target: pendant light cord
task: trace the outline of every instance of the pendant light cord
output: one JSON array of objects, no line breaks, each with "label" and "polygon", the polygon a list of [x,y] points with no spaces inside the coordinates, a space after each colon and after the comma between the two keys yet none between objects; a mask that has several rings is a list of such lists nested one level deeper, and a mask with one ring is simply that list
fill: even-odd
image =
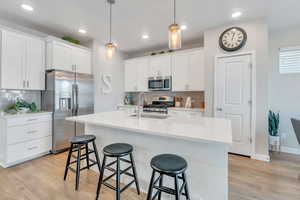
[{"label": "pendant light cord", "polygon": [[174,23],[172,24],[176,24],[176,0],[174,0],[174,6],[173,4],[174,10],[174,17],[173,21]]},{"label": "pendant light cord", "polygon": [[109,42],[111,43],[112,28],[112,4],[110,1],[110,11],[109,26]]}]

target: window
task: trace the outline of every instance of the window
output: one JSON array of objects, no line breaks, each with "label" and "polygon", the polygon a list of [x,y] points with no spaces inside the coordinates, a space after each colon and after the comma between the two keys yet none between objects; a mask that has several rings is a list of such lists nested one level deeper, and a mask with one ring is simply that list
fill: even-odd
[{"label": "window", "polygon": [[281,74],[294,73],[300,73],[300,46],[298,46],[294,47],[280,48],[279,55],[279,64],[280,72]]}]

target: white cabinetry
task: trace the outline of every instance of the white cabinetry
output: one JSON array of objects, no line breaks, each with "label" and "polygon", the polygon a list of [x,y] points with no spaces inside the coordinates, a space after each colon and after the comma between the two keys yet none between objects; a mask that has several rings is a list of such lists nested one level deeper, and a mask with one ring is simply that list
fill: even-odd
[{"label": "white cabinetry", "polygon": [[0,119],[0,160],[0,165],[3,167],[7,167],[18,164],[23,162],[37,157],[46,154],[50,152],[52,145],[52,126],[51,119],[52,121],[51,113],[38,113],[34,114],[14,115],[2,116]]},{"label": "white cabinetry", "polygon": [[149,62],[148,57],[144,57],[144,58],[133,59],[125,61],[125,91],[128,92],[136,92],[147,91],[148,89],[147,85],[148,75],[148,68]]},{"label": "white cabinetry", "polygon": [[1,32],[1,89],[15,89],[38,90],[44,90],[45,86],[45,44],[44,40],[35,37],[31,37],[25,34],[17,33],[9,31],[3,30]]},{"label": "white cabinetry", "polygon": [[54,69],[68,71],[74,71],[74,72],[91,74],[92,72],[91,59],[91,53],[90,49],[81,46],[70,44],[57,38],[49,37],[47,41],[47,69]]},{"label": "white cabinetry", "polygon": [[171,76],[171,55],[169,54],[164,55],[154,56],[150,57],[149,70],[149,75],[150,77],[165,76]]},{"label": "white cabinetry", "polygon": [[180,52],[172,54],[172,90],[175,91],[203,91],[204,89],[204,58],[203,51],[201,50],[194,50],[192,51]]}]

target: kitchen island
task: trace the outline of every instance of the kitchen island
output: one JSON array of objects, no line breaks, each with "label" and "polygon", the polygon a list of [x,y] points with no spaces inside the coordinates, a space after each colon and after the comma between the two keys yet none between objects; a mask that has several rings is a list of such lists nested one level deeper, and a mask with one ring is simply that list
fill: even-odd
[{"label": "kitchen island", "polygon": [[[191,115],[170,115],[167,119],[141,118],[133,117],[128,112],[120,111],[114,111],[69,118],[68,120],[75,121],[85,124],[86,134],[93,134],[97,137],[96,143],[101,156],[103,147],[112,143],[130,143],[134,148],[134,156],[139,180],[142,191],[147,192],[152,170],[150,166],[150,161],[152,157],[158,154],[169,153],[177,154],[185,158],[188,163],[187,175],[191,196],[191,200],[228,200],[228,151],[232,141],[231,121],[225,119],[209,118]],[[130,178],[123,176],[121,181],[125,183],[129,182]],[[165,182],[168,186],[173,187],[173,182]]]}]

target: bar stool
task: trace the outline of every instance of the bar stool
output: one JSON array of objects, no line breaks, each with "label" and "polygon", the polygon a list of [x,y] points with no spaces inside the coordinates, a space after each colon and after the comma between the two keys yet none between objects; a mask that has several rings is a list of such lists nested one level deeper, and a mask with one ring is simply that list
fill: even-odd
[{"label": "bar stool", "polygon": [[[99,157],[95,142],[96,137],[93,135],[85,135],[81,136],[76,136],[71,138],[70,141],[71,145],[69,150],[64,176],[64,180],[66,180],[67,174],[69,169],[75,173],[76,173],[76,183],[75,190],[78,190],[79,186],[80,176],[80,171],[87,169],[91,169],[89,168],[97,164],[99,171],[100,171],[101,166]],[[81,162],[82,160],[86,160],[86,166],[82,168],[81,167]],[[90,158],[90,154],[91,154],[94,153],[95,155],[96,161]],[[93,150],[89,149],[88,145],[90,144],[88,143],[92,143],[93,147]],[[76,169],[72,168],[71,166],[72,164],[76,164]],[[73,155],[74,152],[77,152],[77,156]],[[71,157],[76,159],[73,161],[71,161]],[[82,150],[85,150],[84,154],[81,153]]]},{"label": "bar stool", "polygon": [[[187,184],[185,172],[187,168],[187,163],[185,159],[179,156],[172,154],[162,154],[156,156],[152,158],[151,162],[151,166],[153,170],[149,187],[148,193],[147,200],[155,200],[158,196],[158,200],[161,200],[161,196],[162,192],[176,196],[176,200],[180,199],[181,195],[185,196],[187,200],[190,200],[190,197],[188,189],[188,184]],[[175,189],[170,188],[163,185],[163,180],[164,176],[168,176],[174,178]],[[157,191],[153,197],[153,189],[156,189]],[[156,173],[159,173],[159,177],[155,179]],[[179,178],[182,182],[181,186],[179,186]]]},{"label": "bar stool", "polygon": [[[120,200],[120,194],[128,188],[134,183],[135,183],[138,195],[139,193],[140,195],[140,190],[138,181],[137,177],[136,168],[132,153],[134,148],[130,145],[125,143],[116,143],[106,146],[103,150],[104,156],[99,178],[96,196],[96,200],[98,199],[102,184],[107,187],[115,191],[116,191],[116,200]],[[128,184],[121,189],[120,186],[120,178],[122,174],[132,177],[133,177],[133,180]],[[116,175],[116,183],[114,187],[106,182],[113,177]],[[122,170],[120,166],[120,161],[131,164],[130,165],[130,166]],[[114,173],[104,179],[103,177],[105,169],[106,169],[110,171]],[[115,158],[117,160],[115,160],[108,164],[106,164],[107,157]],[[113,165],[116,164],[116,169],[112,168],[111,166]],[[122,157],[129,156],[130,160],[124,158]],[[131,169],[132,169],[132,173],[127,172]]]}]

